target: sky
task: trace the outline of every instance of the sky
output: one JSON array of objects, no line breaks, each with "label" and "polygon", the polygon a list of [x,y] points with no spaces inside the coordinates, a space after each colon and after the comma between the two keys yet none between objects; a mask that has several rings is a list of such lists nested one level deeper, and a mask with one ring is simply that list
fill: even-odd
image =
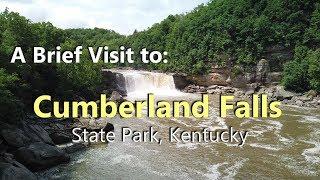
[{"label": "sky", "polygon": [[164,19],[171,14],[180,14],[190,11],[199,5],[208,2],[208,0],[120,0],[64,0],[66,1],[58,0],[0,0],[0,11],[3,11],[7,7],[11,11],[17,12],[34,22],[48,21],[60,28],[92,28],[96,27],[108,29],[111,29],[121,34],[127,35],[132,34],[135,29],[139,31],[143,30]]}]

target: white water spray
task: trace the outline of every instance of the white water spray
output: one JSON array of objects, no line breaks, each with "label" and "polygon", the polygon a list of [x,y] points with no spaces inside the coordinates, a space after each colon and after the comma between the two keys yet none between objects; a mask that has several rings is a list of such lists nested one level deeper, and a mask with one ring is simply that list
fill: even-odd
[{"label": "white water spray", "polygon": [[119,70],[116,72],[123,74],[123,75],[125,79],[125,84],[127,92],[127,96],[130,98],[146,98],[148,93],[152,93],[159,97],[160,96],[166,96],[164,97],[173,96],[180,96],[184,94],[176,89],[175,86],[173,77],[174,76],[163,73],[158,73],[145,71],[129,70]]}]

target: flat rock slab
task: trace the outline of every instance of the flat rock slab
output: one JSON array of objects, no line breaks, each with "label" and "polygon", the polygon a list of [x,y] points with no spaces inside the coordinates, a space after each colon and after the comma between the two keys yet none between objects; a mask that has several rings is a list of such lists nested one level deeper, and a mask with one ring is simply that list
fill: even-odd
[{"label": "flat rock slab", "polygon": [[15,158],[24,165],[31,170],[36,171],[42,170],[45,169],[61,164],[66,163],[70,161],[70,157],[62,150],[58,148],[55,146],[47,144],[41,142],[38,142],[31,144],[28,146],[19,148],[15,154]]}]

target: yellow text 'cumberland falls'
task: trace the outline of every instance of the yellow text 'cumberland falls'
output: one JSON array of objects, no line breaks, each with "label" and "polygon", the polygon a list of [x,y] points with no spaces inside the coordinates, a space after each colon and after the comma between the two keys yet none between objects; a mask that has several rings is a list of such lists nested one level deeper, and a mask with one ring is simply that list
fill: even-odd
[{"label": "yellow text 'cumberland falls'", "polygon": [[[102,94],[100,97],[100,104],[93,101],[85,102],[86,101],[74,102],[62,102],[52,101],[51,95],[43,95],[37,98],[34,103],[34,111],[36,115],[42,118],[49,118],[54,117],[58,118],[81,117],[89,117],[89,112],[91,109],[91,116],[95,118],[99,117],[106,118],[110,118],[114,117],[118,114],[124,118],[129,118],[136,117],[141,118],[143,115],[143,109],[147,108],[147,116],[152,118],[155,117],[161,118],[182,117],[208,118],[209,114],[209,98],[207,94],[202,95],[202,100],[199,100],[192,103],[185,101],[155,101],[155,98],[153,94],[148,94],[147,100],[134,102],[126,101],[119,103],[111,101],[107,101],[106,95]],[[277,101],[273,102],[268,102],[267,95],[253,95],[251,104],[246,101],[240,101],[234,102],[234,96],[224,96],[222,95],[220,99],[220,117],[227,117],[228,113],[233,112],[236,117],[241,118],[247,118],[251,117],[256,118],[262,117],[265,118],[269,117],[273,118],[277,118],[281,116],[282,112],[279,107],[281,103]],[[52,103],[53,110],[46,112],[41,109],[41,104],[46,102]],[[62,113],[59,109],[63,109]]]}]

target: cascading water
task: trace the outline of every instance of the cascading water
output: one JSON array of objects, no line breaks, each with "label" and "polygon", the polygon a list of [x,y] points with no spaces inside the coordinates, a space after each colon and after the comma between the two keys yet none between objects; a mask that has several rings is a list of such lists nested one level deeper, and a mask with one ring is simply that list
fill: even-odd
[{"label": "cascading water", "polygon": [[157,96],[179,96],[183,94],[182,92],[178,91],[175,87],[173,76],[168,74],[151,72],[144,71],[128,70],[120,70],[116,71],[124,76],[125,80],[125,87],[127,91],[127,96],[131,98],[146,98],[148,93],[152,93],[156,95]]},{"label": "cascading water", "polygon": [[182,93],[175,89],[175,86],[174,81],[172,76],[162,73],[157,73],[142,71],[125,71],[121,74],[123,74],[125,78],[125,81],[126,89],[128,93],[128,97],[142,98],[147,97],[148,92],[149,93],[153,93],[158,96],[175,96]]}]

